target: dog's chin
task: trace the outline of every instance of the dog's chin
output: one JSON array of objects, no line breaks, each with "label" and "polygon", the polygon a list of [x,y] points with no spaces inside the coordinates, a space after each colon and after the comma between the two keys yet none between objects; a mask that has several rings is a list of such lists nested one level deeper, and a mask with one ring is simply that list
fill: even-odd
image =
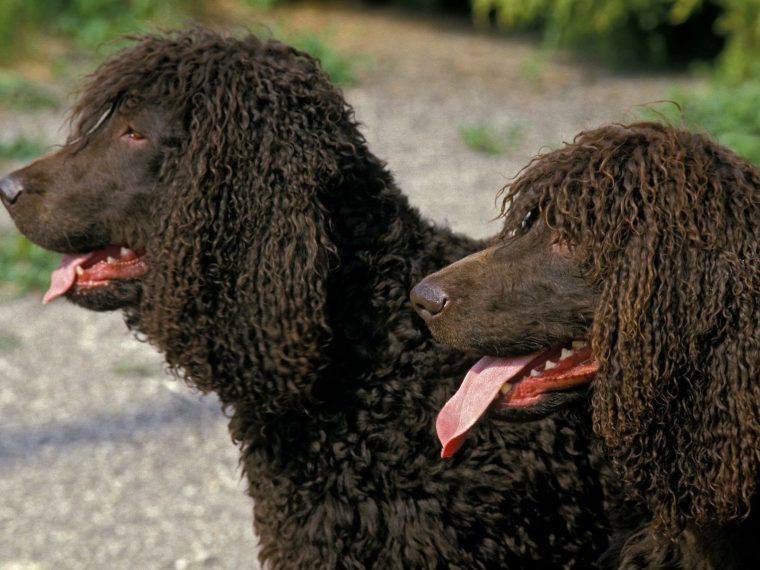
[{"label": "dog's chin", "polygon": [[590,390],[588,386],[575,389],[571,390],[545,393],[535,403],[528,406],[494,406],[491,413],[497,417],[506,421],[519,423],[540,420],[564,410],[581,410],[589,405]]},{"label": "dog's chin", "polygon": [[65,295],[66,299],[85,309],[101,312],[135,308],[139,305],[142,294],[142,283],[140,278],[130,280],[115,280],[98,287],[80,287],[75,285]]}]

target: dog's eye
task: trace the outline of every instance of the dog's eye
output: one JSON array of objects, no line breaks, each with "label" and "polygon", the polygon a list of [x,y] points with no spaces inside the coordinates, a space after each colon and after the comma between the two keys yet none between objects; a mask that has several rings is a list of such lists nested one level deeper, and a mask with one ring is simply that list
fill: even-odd
[{"label": "dog's eye", "polygon": [[124,136],[133,141],[141,141],[145,139],[144,135],[139,132],[135,130],[130,126],[128,126],[123,136]]}]

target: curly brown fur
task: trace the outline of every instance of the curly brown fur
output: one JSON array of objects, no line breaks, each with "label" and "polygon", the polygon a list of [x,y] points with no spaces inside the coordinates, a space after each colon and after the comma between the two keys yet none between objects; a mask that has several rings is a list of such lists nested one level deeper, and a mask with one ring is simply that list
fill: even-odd
[{"label": "curly brown fur", "polygon": [[[760,475],[760,369],[759,300],[760,170],[729,150],[700,135],[656,123],[612,125],[579,134],[570,145],[535,158],[504,191],[505,230],[486,263],[465,260],[425,280],[447,292],[448,310],[430,321],[441,337],[458,339],[460,348],[476,348],[478,338],[487,337],[502,353],[515,346],[517,336],[533,334],[542,342],[576,337],[585,324],[599,369],[594,379],[591,403],[595,432],[601,437],[614,467],[635,499],[644,505],[651,521],[628,537],[621,556],[623,567],[664,567],[705,568],[756,567],[760,555],[747,538],[758,531],[757,486]],[[526,289],[532,290],[535,322],[498,303],[506,294],[521,297]],[[593,324],[568,310],[574,299],[593,309]],[[552,334],[545,324],[549,317],[569,313],[569,319]],[[466,282],[468,295],[458,293]],[[551,267],[564,267],[562,275]]]},{"label": "curly brown fur", "polygon": [[591,333],[595,358],[600,366],[593,392],[594,427],[624,478],[651,507],[657,523],[679,529],[687,518],[697,523],[724,522],[747,514],[755,492],[760,464],[760,340],[757,325],[760,320],[760,263],[760,171],[730,151],[697,134],[652,123],[629,126],[611,126],[580,134],[573,144],[541,158],[526,169],[505,195],[506,227],[515,227],[528,208],[538,206],[560,239],[574,244],[589,280],[601,291]]},{"label": "curly brown fur", "polygon": [[66,296],[91,309],[125,309],[129,324],[162,350],[172,368],[198,389],[217,392],[229,412],[232,437],[241,447],[263,562],[274,568],[521,568],[586,568],[608,544],[603,487],[587,425],[567,413],[532,424],[509,426],[497,419],[478,430],[469,449],[451,462],[439,459],[433,427],[434,417],[469,361],[434,343],[408,304],[407,291],[418,278],[477,249],[481,244],[424,222],[395,186],[383,163],[369,152],[347,104],[310,57],[275,41],[226,38],[200,28],[186,32],[140,38],[136,45],[112,57],[95,72],[74,109],[75,132],[64,149],[11,175],[1,195],[19,228],[41,245],[67,253],[117,243],[144,253],[147,274],[89,288],[77,280]]}]

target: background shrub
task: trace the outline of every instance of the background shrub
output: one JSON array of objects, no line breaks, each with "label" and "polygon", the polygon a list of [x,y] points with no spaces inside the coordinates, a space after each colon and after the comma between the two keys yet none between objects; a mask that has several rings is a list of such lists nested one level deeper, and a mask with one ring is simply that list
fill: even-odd
[{"label": "background shrub", "polygon": [[502,29],[517,29],[539,31],[549,46],[575,48],[612,64],[663,67],[703,62],[701,70],[707,69],[711,85],[702,92],[675,91],[671,97],[679,106],[666,106],[656,115],[645,113],[650,118],[665,118],[676,124],[684,123],[690,128],[707,132],[751,161],[760,164],[760,6],[760,0],[472,0],[475,21],[482,25],[495,25]]},{"label": "background shrub", "polygon": [[203,0],[163,0],[159,2],[151,0],[1,0],[0,5],[0,57],[7,59],[21,51],[44,34],[50,33],[70,38],[80,47],[91,49],[123,32],[145,29],[146,23],[155,18],[170,19],[175,16],[195,12],[201,7]]},{"label": "background shrub", "polygon": [[677,125],[684,123],[686,127],[699,131],[706,131],[722,144],[727,146],[754,163],[760,165],[760,104],[760,81],[754,80],[738,85],[728,85],[722,82],[714,82],[704,90],[696,92],[676,90],[672,93],[672,100],[679,105],[666,104],[644,111],[644,118],[652,120],[664,120]]},{"label": "background shrub", "polygon": [[[760,96],[760,0],[368,0],[381,3],[387,1],[417,9],[433,9],[458,12],[470,9],[476,23],[506,30],[526,30],[541,34],[548,46],[577,48],[613,64],[645,66],[677,66],[702,61],[711,78],[711,88],[701,93],[676,92],[671,96],[683,108],[683,120],[691,127],[704,129],[752,160],[760,162],[760,116],[754,111]],[[91,55],[86,56],[86,69],[67,72],[71,53],[91,54],[99,47],[99,57],[122,45],[115,38],[123,34],[177,26],[188,20],[202,20],[245,7],[266,8],[282,0],[162,0],[0,0],[0,60],[13,61],[52,38],[80,51],[67,53],[60,77],[78,76],[94,64]],[[357,69],[365,60],[342,56],[321,36],[283,32],[276,35],[320,58],[324,67],[335,82],[345,85],[355,82]],[[56,105],[56,94],[7,71],[0,71],[0,106],[36,108]],[[475,127],[464,128],[459,134],[468,146],[484,152],[503,152],[509,140]],[[0,148],[0,158],[23,158],[42,145],[37,141],[9,141]]]},{"label": "background shrub", "polygon": [[540,31],[551,46],[580,48],[612,63],[628,65],[639,64],[660,66],[677,65],[702,60],[712,61],[717,58],[719,69],[726,79],[733,81],[760,75],[760,0],[472,0],[474,19],[481,24],[494,24],[503,29],[531,29]]}]

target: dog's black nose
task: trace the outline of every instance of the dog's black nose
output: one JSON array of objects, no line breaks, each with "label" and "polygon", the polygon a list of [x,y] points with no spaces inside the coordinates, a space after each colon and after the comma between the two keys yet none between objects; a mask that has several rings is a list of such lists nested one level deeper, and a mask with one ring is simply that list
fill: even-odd
[{"label": "dog's black nose", "polygon": [[5,204],[13,204],[21,193],[22,193],[24,188],[21,180],[17,177],[11,175],[0,179],[0,197]]},{"label": "dog's black nose", "polygon": [[410,297],[415,310],[425,319],[429,318],[438,314],[444,309],[448,300],[448,296],[439,288],[429,283],[421,282],[414,287],[411,292]]}]

